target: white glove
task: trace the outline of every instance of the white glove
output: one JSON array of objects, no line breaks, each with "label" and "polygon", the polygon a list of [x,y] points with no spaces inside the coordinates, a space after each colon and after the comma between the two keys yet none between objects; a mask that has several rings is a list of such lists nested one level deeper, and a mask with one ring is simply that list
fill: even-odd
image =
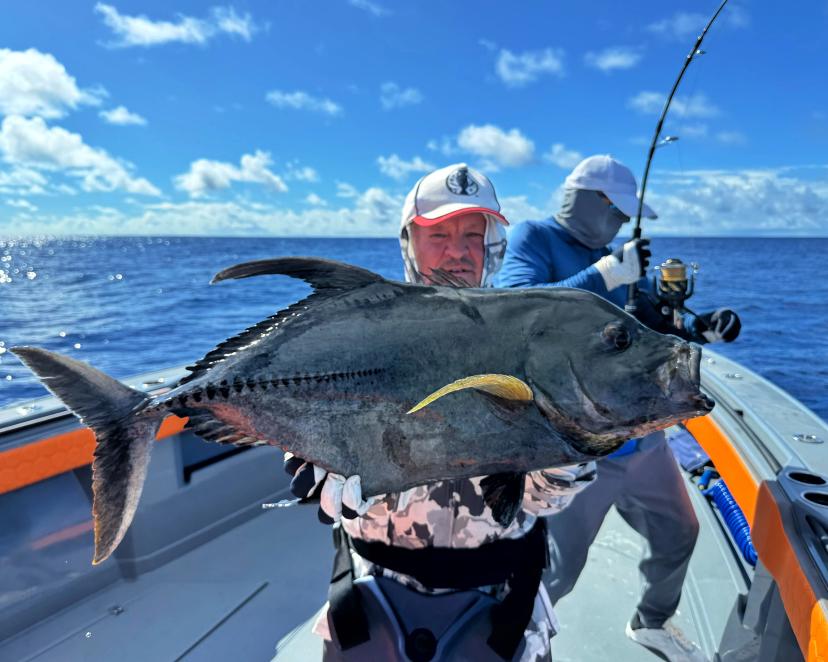
[{"label": "white glove", "polygon": [[385,495],[379,495],[363,500],[360,477],[357,475],[346,478],[340,474],[329,473],[322,487],[320,498],[320,506],[323,511],[336,522],[341,519],[343,505],[353,511],[359,516],[363,515]]},{"label": "white glove", "polygon": [[595,264],[605,283],[607,290],[611,291],[620,286],[635,283],[641,278],[643,270],[647,267],[650,251],[646,248],[650,240],[642,239],[634,239],[626,243],[610,255],[605,256],[598,260]]}]

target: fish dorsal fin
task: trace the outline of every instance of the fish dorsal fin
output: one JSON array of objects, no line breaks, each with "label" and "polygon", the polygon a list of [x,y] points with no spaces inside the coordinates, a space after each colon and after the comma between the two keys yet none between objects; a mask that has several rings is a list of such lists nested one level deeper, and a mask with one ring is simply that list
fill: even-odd
[{"label": "fish dorsal fin", "polygon": [[221,343],[194,364],[186,367],[191,373],[185,376],[177,383],[184,384],[194,380],[202,375],[215,365],[248,346],[262,339],[286,321],[301,313],[313,300],[317,299],[322,295],[314,293],[239,333]]},{"label": "fish dorsal fin", "polygon": [[[433,285],[457,288],[464,288],[473,287],[473,285],[464,279],[440,268],[433,268],[428,275],[427,278]],[[420,272],[421,280],[426,280],[426,275]]]},{"label": "fish dorsal fin", "polygon": [[216,283],[224,280],[246,278],[259,275],[283,275],[304,280],[316,290],[321,291],[357,289],[375,283],[388,282],[381,276],[363,268],[327,259],[312,257],[283,257],[279,258],[251,261],[239,264],[223,270],[214,276],[211,283]]},{"label": "fish dorsal fin", "polygon": [[531,388],[523,381],[513,376],[500,374],[482,374],[463,378],[455,381],[439,389],[428,396],[407,412],[409,415],[427,406],[441,397],[451,393],[470,388],[479,390],[509,401],[531,402],[534,398]]},{"label": "fish dorsal fin", "polygon": [[310,295],[221,343],[193,365],[186,367],[191,372],[180,380],[179,384],[190,382],[202,375],[215,365],[248,346],[260,340],[288,321],[294,319],[312,304],[343,292],[356,289],[374,283],[389,282],[381,276],[359,267],[321,258],[307,257],[286,257],[242,263],[223,270],[214,276],[211,283],[232,279],[238,279],[267,274],[284,275],[304,280],[316,290]]}]

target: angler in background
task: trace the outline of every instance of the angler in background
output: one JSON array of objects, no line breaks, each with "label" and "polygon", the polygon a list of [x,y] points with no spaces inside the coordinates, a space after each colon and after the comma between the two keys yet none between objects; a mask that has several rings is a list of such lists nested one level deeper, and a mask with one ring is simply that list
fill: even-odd
[{"label": "angler in background", "polygon": [[[445,481],[363,501],[357,483],[320,470],[298,458],[287,456],[285,469],[294,476],[291,487],[296,497],[321,499],[320,520],[337,523],[334,529],[338,549],[328,603],[313,630],[324,638],[324,660],[404,659],[432,659],[440,645],[440,659],[512,660],[550,660],[550,642],[557,625],[540,577],[546,554],[542,516],[557,512],[594,479],[594,462],[529,473],[518,487],[524,499],[515,519],[505,527],[482,496],[486,478]],[[431,172],[418,181],[405,200],[400,229],[400,243],[407,282],[461,286],[489,287],[501,264],[505,245],[503,226],[507,225],[489,178],[461,163]],[[405,621],[412,611],[440,614],[436,630],[408,632],[405,643],[407,658],[396,647],[397,638],[388,636],[390,619]],[[354,579],[373,577],[375,585],[392,605],[393,614],[354,607]],[[468,345],[457,351],[474,352],[475,337],[468,337]],[[477,610],[481,597],[492,604],[484,610]],[[454,627],[451,643],[439,639]]]},{"label": "angler in background", "polygon": [[[598,478],[591,487],[576,497],[565,511],[548,518],[551,562],[549,589],[553,604],[572,590],[587,561],[587,553],[612,505],[625,521],[646,539],[648,550],[639,567],[644,583],[638,607],[626,627],[626,636],[676,662],[702,662],[705,655],[668,620],[675,614],[699,527],[682,479],[663,432],[656,432],[640,439],[631,439],[619,450],[598,462]],[[513,227],[497,285],[503,287],[569,287],[589,290],[624,308],[628,284],[639,283],[636,317],[650,328],[699,343],[735,340],[742,326],[737,313],[723,308],[698,316],[659,300],[643,278],[650,256],[648,239],[632,239],[613,251],[607,246],[638,209],[635,177],[628,168],[608,155],[585,158],[566,179],[563,204],[557,216],[543,221],[527,221]],[[653,210],[645,204],[643,214],[649,218],[657,218]]]}]

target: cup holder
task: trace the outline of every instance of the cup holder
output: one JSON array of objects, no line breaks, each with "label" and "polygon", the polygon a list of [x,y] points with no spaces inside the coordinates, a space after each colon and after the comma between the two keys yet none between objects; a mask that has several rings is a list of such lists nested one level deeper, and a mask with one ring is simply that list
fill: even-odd
[{"label": "cup holder", "polygon": [[790,479],[798,483],[815,486],[822,486],[828,484],[828,481],[821,477],[812,473],[800,471],[790,471],[787,475]]},{"label": "cup holder", "polygon": [[807,501],[814,504],[825,507],[828,507],[828,493],[814,492],[807,492],[803,494],[803,498]]}]

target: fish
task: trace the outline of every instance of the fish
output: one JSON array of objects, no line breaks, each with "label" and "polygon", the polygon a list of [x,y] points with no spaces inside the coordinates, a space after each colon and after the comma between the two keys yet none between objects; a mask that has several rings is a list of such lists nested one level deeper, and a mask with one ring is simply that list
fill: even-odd
[{"label": "fish", "polygon": [[434,273],[431,285],[396,282],[359,267],[321,258],[283,257],[243,263],[218,272],[211,283],[270,274],[302,279],[313,288],[311,294],[226,341],[187,368],[189,372],[169,391],[153,396],[131,388],[83,362],[41,348],[20,346],[12,350],[96,436],[93,464],[94,565],[106,560],[122,540],[138,507],[156,433],[167,415],[187,418],[186,428],[208,442],[240,446],[275,445],[333,473],[359,477],[365,497],[399,491],[441,480],[485,476],[484,496],[503,524],[516,515],[523,477],[529,471],[588,461],[609,454],[627,440],[711,411],[715,403],[699,390],[700,346],[651,330],[599,296],[583,290],[556,288],[517,289],[465,288],[450,274]]}]

